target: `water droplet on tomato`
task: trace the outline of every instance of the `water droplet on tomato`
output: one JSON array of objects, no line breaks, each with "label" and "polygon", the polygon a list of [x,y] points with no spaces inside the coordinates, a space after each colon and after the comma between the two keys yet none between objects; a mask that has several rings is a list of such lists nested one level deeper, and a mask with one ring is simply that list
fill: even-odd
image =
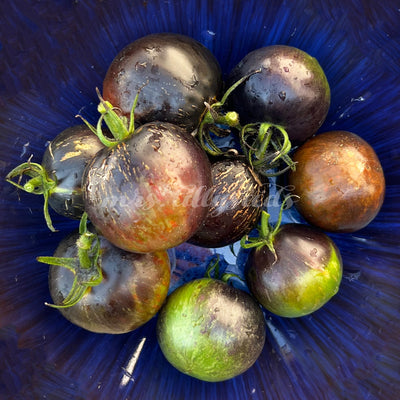
[{"label": "water droplet on tomato", "polygon": [[310,252],[310,256],[313,257],[317,257],[318,250],[316,249],[318,248],[313,248]]}]

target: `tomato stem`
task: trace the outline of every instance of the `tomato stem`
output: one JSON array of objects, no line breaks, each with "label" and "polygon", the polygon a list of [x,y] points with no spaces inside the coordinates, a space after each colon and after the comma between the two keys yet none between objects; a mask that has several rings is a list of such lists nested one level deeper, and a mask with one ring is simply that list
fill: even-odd
[{"label": "tomato stem", "polygon": [[[96,92],[100,101],[97,109],[100,114],[100,116],[97,122],[96,126],[94,126],[88,122],[85,118],[80,115],[75,116],[80,118],[99,139],[105,147],[112,147],[123,141],[132,135],[135,129],[134,120],[134,113],[137,103],[141,88],[136,94],[130,113],[129,123],[127,118],[118,114],[115,107],[110,102],[103,99],[98,88],[96,88]],[[104,135],[102,128],[103,122],[105,123],[113,138],[109,138]]]},{"label": "tomato stem", "polygon": [[216,259],[213,263],[213,260],[210,262],[206,270],[205,276],[211,278],[213,274],[213,276],[214,278],[219,276],[220,259],[220,255],[216,255]]},{"label": "tomato stem", "polygon": [[97,234],[87,230],[87,215],[85,212],[81,219],[79,229],[80,236],[76,242],[77,252],[77,257],[61,257],[41,256],[37,257],[37,261],[51,265],[64,267],[71,271],[74,275],[74,280],[70,291],[63,301],[61,305],[45,303],[47,305],[54,308],[65,308],[70,307],[78,303],[87,292],[94,286],[100,284],[103,278],[100,262],[101,249],[100,248],[100,242]]},{"label": "tomato stem", "polygon": [[[230,134],[232,128],[238,130],[242,150],[252,166],[260,173],[268,177],[277,176],[285,172],[289,169],[295,169],[295,164],[291,159],[289,155],[291,148],[291,143],[284,127],[280,125],[267,122],[262,122],[252,123],[242,126],[240,123],[240,117],[238,113],[234,111],[225,112],[221,111],[230,94],[240,85],[254,74],[262,71],[258,69],[244,76],[227,89],[220,101],[216,101],[211,105],[205,102],[206,109],[202,117],[196,134],[203,149],[209,154],[215,156],[221,155],[228,152],[223,152],[215,143],[211,136],[211,133],[218,137],[225,137]],[[277,171],[269,172],[268,171],[277,168],[280,164],[281,160],[287,165],[286,168]]]},{"label": "tomato stem", "polygon": [[294,197],[298,197],[294,195],[288,195],[283,201],[281,205],[276,224],[273,226],[269,223],[270,215],[267,211],[263,210],[261,214],[260,221],[258,228],[258,236],[253,237],[249,237],[249,235],[246,235],[241,238],[240,243],[241,247],[245,249],[256,248],[260,248],[266,245],[276,258],[276,254],[273,243],[274,243],[274,239],[280,228],[281,227],[283,212],[286,208],[288,201]]},{"label": "tomato stem", "polygon": [[257,73],[259,73],[261,72],[261,68],[260,68],[256,70],[255,70],[244,76],[237,81],[231,86],[229,87],[223,96],[221,100],[218,105],[219,106],[223,106],[231,93],[239,86],[247,80],[252,76]]},{"label": "tomato stem", "polygon": [[227,89],[220,101],[217,101],[210,105],[206,102],[204,103],[206,108],[196,133],[200,143],[205,151],[211,155],[217,156],[225,153],[215,144],[210,135],[210,131],[218,137],[224,137],[230,135],[230,130],[221,128],[223,126],[230,128],[241,129],[238,113],[234,111],[222,112],[220,110],[225,104],[229,96],[234,90],[251,76],[262,71],[258,69],[244,76]]},{"label": "tomato stem", "polygon": [[[52,232],[57,232],[52,223],[49,211],[49,196],[53,193],[57,191],[57,181],[50,178],[42,165],[29,161],[19,165],[9,172],[6,177],[6,181],[19,189],[32,194],[44,196],[44,202],[43,211],[46,223],[48,227]],[[26,176],[30,178],[23,184],[21,184],[23,176]],[[12,180],[17,177],[16,181]]]},{"label": "tomato stem", "polygon": [[210,262],[206,270],[205,276],[209,278],[211,278],[223,281],[223,282],[228,283],[232,279],[236,279],[243,283],[244,281],[236,274],[232,273],[222,272],[220,269],[220,255],[216,254],[216,259],[213,263],[213,260]]},{"label": "tomato stem", "polygon": [[[283,126],[267,122],[261,123],[251,123],[246,125],[241,129],[240,136],[241,147],[249,162],[255,169],[258,172],[267,177],[277,176],[287,171],[287,169],[295,170],[295,164],[288,155],[291,150],[291,143],[287,133]],[[283,160],[287,167],[277,171],[269,172],[267,171],[279,167],[280,160]],[[273,149],[270,151],[271,145]]]},{"label": "tomato stem", "polygon": [[76,117],[80,118],[94,134],[98,137],[102,144],[106,147],[111,147],[118,143],[114,140],[110,140],[103,134],[101,126],[104,118],[103,116],[100,117],[95,127],[81,115],[76,115]]}]

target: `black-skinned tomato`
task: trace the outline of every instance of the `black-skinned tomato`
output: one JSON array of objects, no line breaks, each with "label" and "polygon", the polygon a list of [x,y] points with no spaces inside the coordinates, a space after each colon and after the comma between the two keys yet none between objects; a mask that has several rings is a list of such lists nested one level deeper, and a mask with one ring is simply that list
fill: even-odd
[{"label": "black-skinned tomato", "polygon": [[114,246],[102,236],[97,234],[93,227],[89,226],[88,230],[82,232],[77,230],[66,236],[59,244],[53,257],[38,257],[39,261],[50,264],[49,275],[49,285],[50,293],[54,303],[49,305],[58,308],[62,315],[72,323],[85,329],[97,333],[120,334],[129,332],[141,326],[151,319],[158,311],[162,305],[167,295],[170,281],[170,262],[168,252],[164,251],[142,254],[127,252]]},{"label": "black-skinned tomato", "polygon": [[226,283],[216,279],[206,277],[187,282],[172,292],[159,312],[156,329],[158,342],[163,353],[167,359],[175,368],[188,375],[204,381],[215,382],[230,379],[244,372],[250,368],[261,354],[265,341],[265,320],[260,307],[249,294]]},{"label": "black-skinned tomato", "polygon": [[213,184],[211,191],[210,203],[207,215],[200,227],[196,232],[189,240],[190,243],[204,247],[221,247],[234,243],[254,228],[257,222],[265,201],[268,195],[268,183],[262,180],[252,169],[248,163],[244,160],[229,157],[222,159],[218,159],[211,164]]},{"label": "black-skinned tomato", "polygon": [[324,230],[336,232],[354,232],[368,225],[377,215],[383,203],[385,192],[385,178],[381,164],[374,150],[366,141],[356,134],[345,131],[332,131],[319,134],[310,139],[296,150],[293,156],[293,160],[296,164],[296,169],[289,172],[288,183],[292,189],[292,193],[300,197],[295,206],[303,217],[310,223]]},{"label": "black-skinned tomato", "polygon": [[[41,164],[34,163],[29,161],[13,169],[7,176],[8,181],[24,191],[44,196],[44,214],[49,229],[54,230],[48,210],[48,206],[61,215],[74,219],[80,219],[84,211],[84,207],[81,184],[83,172],[85,168],[94,155],[104,147],[97,136],[85,125],[76,125],[66,129],[56,136],[48,145],[43,155]],[[30,177],[23,185],[20,181],[23,175]],[[18,177],[17,182],[11,180]]]},{"label": "black-skinned tomato", "polygon": [[129,117],[131,107],[137,92],[141,92],[135,112],[135,120],[140,124],[155,121],[164,121],[173,123],[190,131],[196,128],[205,109],[204,102],[209,102],[214,98],[218,97],[222,88],[222,82],[220,66],[211,52],[199,42],[187,36],[171,33],[158,33],[145,36],[136,40],[127,46],[115,57],[108,70],[103,83],[103,97],[117,107],[123,115]]},{"label": "black-skinned tomato", "polygon": [[252,74],[247,80],[233,91],[228,100],[229,108],[238,112],[242,124],[262,122],[268,122],[282,126],[287,132],[292,144],[298,144],[315,134],[326,118],[330,104],[330,88],[324,72],[317,60],[298,48],[281,45],[273,45],[256,49],[245,56],[230,73],[227,82],[229,87],[241,78],[257,70],[261,72]]}]

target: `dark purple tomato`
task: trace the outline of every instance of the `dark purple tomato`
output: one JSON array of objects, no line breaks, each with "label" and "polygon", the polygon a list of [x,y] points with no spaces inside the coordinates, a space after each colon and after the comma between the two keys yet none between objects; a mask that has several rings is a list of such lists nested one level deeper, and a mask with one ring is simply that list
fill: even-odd
[{"label": "dark purple tomato", "polygon": [[301,224],[285,224],[280,227],[272,241],[274,252],[267,245],[252,248],[248,256],[245,269],[246,282],[250,291],[263,307],[274,314],[285,317],[300,317],[314,312],[325,304],[338,292],[342,276],[342,261],[340,253],[336,245],[327,235],[313,227]]},{"label": "dark purple tomato", "polygon": [[104,148],[104,146],[93,132],[85,125],[78,125],[65,130],[54,139],[47,147],[42,160],[42,165],[47,172],[50,179],[57,182],[57,186],[51,193],[49,200],[49,205],[58,213],[65,216],[76,219],[81,219],[84,209],[81,181],[84,169],[98,151]]},{"label": "dark purple tomato", "polygon": [[159,312],[156,329],[158,342],[163,353],[168,361],[181,372],[201,380],[212,382],[223,381],[234,377],[248,370],[255,362],[261,353],[264,346],[266,331],[264,316],[259,306],[248,293],[233,287],[224,282],[210,278],[201,278],[189,282],[181,286],[172,292]]},{"label": "dark purple tomato", "polygon": [[141,124],[154,121],[165,121],[173,123],[190,131],[196,128],[205,109],[204,102],[208,102],[212,99],[219,96],[222,88],[222,82],[220,66],[211,52],[199,42],[187,36],[171,33],[159,33],[145,36],[140,38],[128,45],[115,57],[108,70],[103,83],[103,98],[121,110],[122,115],[129,116],[136,94],[140,89],[140,94],[135,111],[135,121]]},{"label": "dark purple tomato", "polygon": [[364,227],[372,221],[378,213],[383,203],[385,192],[385,179],[381,164],[373,148],[364,140],[356,134],[345,131],[332,131],[316,135],[297,149],[293,156],[293,161],[297,163],[296,170],[290,171],[288,181],[294,194],[299,195],[299,200],[295,203],[298,210],[308,222],[325,230],[337,232],[354,232]]},{"label": "dark purple tomato", "polygon": [[47,208],[47,200],[49,206],[59,214],[74,219],[81,219],[84,209],[81,181],[84,169],[98,151],[105,147],[96,136],[86,125],[77,125],[68,128],[59,134],[50,142],[45,151],[42,159],[42,163],[38,164],[29,162],[22,164],[8,174],[8,179],[25,175],[31,177],[20,188],[28,192],[45,196],[45,212],[46,220],[50,229],[54,230]]},{"label": "dark purple tomato", "polygon": [[[101,251],[99,260],[103,277],[102,281],[96,286],[92,286],[75,305],[65,308],[58,308],[63,316],[71,322],[87,330],[98,333],[119,334],[129,332],[141,326],[151,319],[158,311],[162,305],[167,295],[170,281],[170,263],[167,251],[144,254],[138,254],[124,251],[114,246],[103,237],[99,235],[100,247]],[[49,271],[49,287],[51,296],[55,305],[61,305],[70,293],[74,279],[74,274],[68,269],[62,266],[52,265]],[[77,230],[62,240],[54,253],[54,257],[77,258],[78,254],[77,241],[80,236]]]},{"label": "dark purple tomato", "polygon": [[209,190],[212,186],[211,167],[206,154],[192,136],[182,128],[166,122],[154,122],[143,125],[128,139],[112,147],[100,151],[86,169],[82,183],[84,194],[85,208],[90,220],[105,237],[116,246],[129,251],[144,253],[175,247],[189,239],[199,227],[207,212]]},{"label": "dark purple tomato", "polygon": [[211,195],[209,208],[207,216],[197,231],[189,240],[190,243],[204,247],[222,247],[233,243],[237,241],[244,235],[250,232],[256,224],[260,215],[261,210],[268,195],[268,184],[262,181],[247,163],[242,160],[230,158],[225,159],[212,162],[212,173],[213,185],[211,191]]},{"label": "dark purple tomato", "polygon": [[238,112],[242,124],[258,122],[268,122],[283,126],[287,132],[292,144],[298,144],[310,137],[318,130],[326,118],[330,104],[330,88],[324,72],[317,60],[305,52],[297,48],[283,45],[272,45],[255,50],[246,55],[230,73],[227,82],[230,86],[253,71],[261,69],[261,72],[252,75],[232,92],[228,100],[230,109]]}]

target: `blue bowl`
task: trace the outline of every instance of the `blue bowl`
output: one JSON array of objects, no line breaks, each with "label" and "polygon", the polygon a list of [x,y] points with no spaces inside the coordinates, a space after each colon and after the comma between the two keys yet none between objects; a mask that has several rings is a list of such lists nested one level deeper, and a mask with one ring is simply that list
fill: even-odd
[{"label": "blue bowl", "polygon": [[[271,44],[285,44],[298,47],[316,57],[325,71],[331,86],[332,100],[329,114],[321,130],[342,129],[356,132],[373,146],[383,165],[387,183],[386,197],[381,212],[369,226],[353,234],[332,235],[343,255],[344,276],[339,293],[324,307],[310,316],[294,319],[286,319],[267,314],[267,341],[260,359],[243,375],[221,383],[206,383],[182,374],[169,365],[158,347],[155,335],[155,318],[132,333],[114,336],[90,333],[69,323],[57,311],[44,306],[50,300],[47,283],[47,267],[34,261],[37,255],[51,255],[64,234],[76,227],[76,222],[51,214],[59,232],[51,233],[44,224],[41,198],[16,191],[14,187],[1,179],[0,220],[1,227],[0,318],[0,399],[92,400],[215,399],[275,399],[393,399],[400,391],[399,334],[400,162],[400,3],[396,0],[377,2],[369,0],[299,0],[295,1],[217,0],[174,0],[52,1],[16,0],[0,3],[0,170],[3,177],[14,167],[32,156],[32,160],[40,162],[46,143],[67,127],[76,123],[75,115],[79,113],[95,117],[97,102],[95,88],[100,87],[109,64],[120,49],[138,37],[161,31],[182,33],[199,40],[215,54],[225,74],[249,51]],[[243,262],[243,252],[236,259],[226,248],[215,251],[183,245],[176,249],[177,262],[172,287],[198,275],[215,252],[222,253],[228,266],[238,269]],[[296,219],[294,211],[287,218]]]}]

